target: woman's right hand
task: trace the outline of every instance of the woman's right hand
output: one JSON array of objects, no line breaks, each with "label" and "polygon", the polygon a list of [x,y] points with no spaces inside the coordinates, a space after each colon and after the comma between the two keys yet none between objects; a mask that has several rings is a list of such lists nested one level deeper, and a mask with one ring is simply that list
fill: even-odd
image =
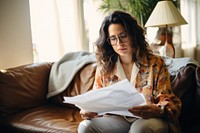
[{"label": "woman's right hand", "polygon": [[81,117],[86,120],[89,120],[96,117],[100,117],[98,115],[98,113],[94,112],[88,112],[84,110],[81,109],[80,112]]}]

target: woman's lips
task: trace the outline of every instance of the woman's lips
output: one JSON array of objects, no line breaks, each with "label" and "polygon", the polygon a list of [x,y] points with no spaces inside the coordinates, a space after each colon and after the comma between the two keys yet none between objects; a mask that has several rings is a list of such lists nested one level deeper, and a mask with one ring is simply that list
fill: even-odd
[{"label": "woman's lips", "polygon": [[126,50],[126,48],[125,48],[121,48],[117,50],[122,51]]}]

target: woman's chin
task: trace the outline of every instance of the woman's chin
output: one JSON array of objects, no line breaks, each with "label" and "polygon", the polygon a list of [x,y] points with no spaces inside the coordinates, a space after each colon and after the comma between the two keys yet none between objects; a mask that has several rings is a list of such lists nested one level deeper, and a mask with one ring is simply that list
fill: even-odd
[{"label": "woman's chin", "polygon": [[128,52],[121,52],[117,54],[119,54],[119,56],[125,56],[129,55]]}]

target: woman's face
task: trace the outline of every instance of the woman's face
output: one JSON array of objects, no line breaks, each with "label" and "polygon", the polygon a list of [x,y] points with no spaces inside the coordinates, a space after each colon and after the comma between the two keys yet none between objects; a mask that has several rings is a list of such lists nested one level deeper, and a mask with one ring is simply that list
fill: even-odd
[{"label": "woman's face", "polygon": [[108,28],[109,39],[108,40],[110,44],[110,46],[111,44],[114,50],[118,55],[122,57],[125,56],[132,56],[133,50],[133,48],[131,46],[131,40],[128,34],[127,32],[126,34],[124,27],[120,24],[111,24]]}]

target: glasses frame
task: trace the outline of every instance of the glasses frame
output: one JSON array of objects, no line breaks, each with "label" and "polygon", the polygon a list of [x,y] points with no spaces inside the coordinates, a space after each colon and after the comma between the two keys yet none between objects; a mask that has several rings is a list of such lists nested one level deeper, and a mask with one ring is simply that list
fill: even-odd
[{"label": "glasses frame", "polygon": [[[114,37],[112,36],[111,36],[107,38],[107,42],[112,46],[118,45],[117,44],[119,40],[121,43],[127,43],[129,40],[129,34],[128,36],[127,32],[123,32],[118,35],[113,35],[115,36],[117,40],[115,44],[112,44],[110,40],[110,38]],[[122,41],[121,38],[123,35],[124,33],[127,37],[127,41]]]}]

